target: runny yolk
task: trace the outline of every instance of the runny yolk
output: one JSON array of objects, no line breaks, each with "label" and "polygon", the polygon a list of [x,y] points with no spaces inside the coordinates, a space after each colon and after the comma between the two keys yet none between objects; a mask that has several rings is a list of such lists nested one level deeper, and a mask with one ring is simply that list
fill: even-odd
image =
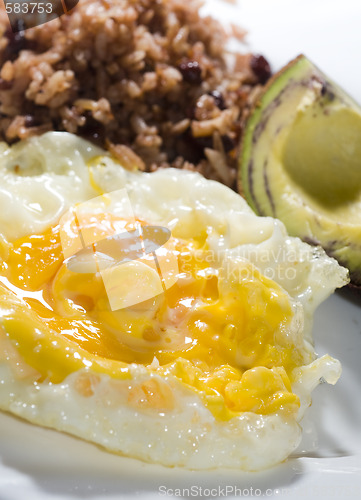
[{"label": "runny yolk", "polygon": [[116,376],[118,368],[124,374],[129,363],[139,363],[149,366],[156,357],[157,365],[150,368],[165,376],[171,374],[204,397],[207,405],[218,418],[226,419],[240,412],[249,411],[264,414],[278,412],[296,412],[299,405],[298,397],[291,391],[290,376],[291,370],[305,362],[302,346],[289,342],[287,333],[293,314],[288,297],[276,283],[262,275],[247,262],[236,269],[236,278],[225,275],[212,259],[212,254],[201,241],[174,240],[168,251],[177,256],[179,273],[177,282],[163,293],[140,304],[115,311],[110,308],[104,284],[99,273],[78,273],[70,271],[64,262],[59,225],[39,234],[22,238],[10,245],[7,254],[0,267],[1,294],[10,301],[10,296],[22,297],[23,301],[12,301],[13,307],[2,313],[4,325],[26,363],[38,370],[43,378],[59,383],[70,373],[84,364]]}]

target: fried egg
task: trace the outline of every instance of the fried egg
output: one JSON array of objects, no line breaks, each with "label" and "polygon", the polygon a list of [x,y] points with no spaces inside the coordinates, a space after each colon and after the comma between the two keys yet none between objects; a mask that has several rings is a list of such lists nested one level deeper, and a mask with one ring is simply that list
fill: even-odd
[{"label": "fried egg", "polygon": [[283,462],[301,441],[300,421],[311,400],[311,392],[322,379],[334,385],[340,375],[340,363],[327,355],[317,359],[312,343],[312,318],[315,308],[336,288],[348,283],[347,272],[323,252],[289,236],[280,220],[255,216],[242,197],[223,185],[191,172],[169,169],[148,173],[125,170],[109,153],[69,133],[50,132],[12,146],[0,145],[0,408],[39,425],[70,433],[117,453],[150,462],[193,469],[229,467],[255,471]]}]

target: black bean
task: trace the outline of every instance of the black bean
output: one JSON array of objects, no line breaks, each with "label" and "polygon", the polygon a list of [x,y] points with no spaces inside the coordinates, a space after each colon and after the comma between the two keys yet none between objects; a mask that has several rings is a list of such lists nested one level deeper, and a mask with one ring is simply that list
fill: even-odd
[{"label": "black bean", "polygon": [[9,90],[12,88],[14,81],[12,80],[4,80],[4,79],[0,77],[0,91],[4,91]]},{"label": "black bean", "polygon": [[202,84],[202,71],[200,66],[198,62],[190,60],[191,61],[185,61],[180,64],[178,68],[182,75],[184,80],[185,81],[191,84],[198,85]]},{"label": "black bean", "polygon": [[235,142],[231,137],[227,135],[223,135],[222,137],[222,141],[225,152],[227,153],[231,151],[236,147],[236,143]]},{"label": "black bean", "polygon": [[260,55],[253,55],[250,62],[251,68],[253,72],[258,79],[261,84],[265,84],[268,80],[272,74],[270,65],[269,63],[264,56]]},{"label": "black bean", "polygon": [[202,150],[202,151],[207,148],[212,149],[213,149],[213,136],[197,137],[192,136],[192,140],[194,144]]},{"label": "black bean", "polygon": [[21,32],[19,33],[15,33],[12,38],[9,38],[9,41],[3,53],[3,62],[8,61],[6,60],[14,61],[18,56],[19,52],[25,48],[25,40],[21,35],[20,37]]},{"label": "black bean", "polygon": [[26,28],[25,24],[24,19],[17,18],[11,21],[11,26],[10,30],[8,27],[7,34],[9,31],[13,34],[20,33],[24,34],[24,31]]},{"label": "black bean", "polygon": [[185,116],[190,119],[193,120],[195,117],[195,113],[196,109],[193,103],[192,105],[186,106],[185,109]]},{"label": "black bean", "polygon": [[85,124],[80,128],[79,133],[85,138],[98,145],[104,145],[104,128],[101,123],[94,119],[90,111],[85,111],[84,115],[86,119]]},{"label": "black bean", "polygon": [[[27,40],[25,37],[25,31],[18,31],[14,33],[9,27],[5,32],[5,36],[8,40],[8,43],[3,53],[2,58],[3,63],[8,60],[13,61],[18,57],[19,52],[26,49],[29,50],[36,50],[37,45],[35,41],[31,40]],[[17,28],[21,29],[21,20],[16,20]]]},{"label": "black bean", "polygon": [[215,102],[215,105],[221,110],[227,109],[226,108],[226,106],[224,98],[222,94],[222,93],[217,90],[214,90],[210,92],[209,95],[212,96]]},{"label": "black bean", "polygon": [[36,122],[35,117],[32,115],[25,115],[24,120],[24,124],[27,128],[35,126]]},{"label": "black bean", "polygon": [[205,158],[204,149],[207,148],[213,148],[213,142],[212,137],[203,137],[195,138],[188,129],[185,133],[178,137],[175,146],[175,150],[176,155],[182,156],[184,160],[194,164],[198,163]]}]

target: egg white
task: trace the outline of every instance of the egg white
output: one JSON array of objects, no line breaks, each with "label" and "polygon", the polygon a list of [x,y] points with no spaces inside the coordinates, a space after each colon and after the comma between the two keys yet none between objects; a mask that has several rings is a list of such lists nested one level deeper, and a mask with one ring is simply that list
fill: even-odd
[{"label": "egg white", "polygon": [[[126,171],[107,153],[84,140],[67,133],[51,132],[10,147],[3,143],[0,148],[0,249],[6,251],[6,243],[26,235],[40,233],[57,222],[70,207],[98,196],[100,192],[111,192],[125,187],[135,215],[153,224],[169,227],[174,237],[188,239],[206,230],[209,248],[224,262],[236,263],[239,258],[248,260],[267,276],[272,278],[287,292],[298,311],[297,322],[291,335],[297,336],[302,329],[305,339],[305,349],[312,350],[311,325],[314,310],[333,290],[347,283],[347,272],[319,248],[315,249],[295,238],[289,237],[282,223],[275,219],[257,217],[242,198],[227,187],[192,172],[169,169],[159,170],[152,174]],[[293,389],[301,398],[301,408],[296,418],[274,414],[265,416],[247,412],[226,422],[217,421],[199,396],[171,375],[161,378],[172,390],[176,404],[172,411],[164,412],[134,409],[124,395],[135,385],[147,379],[160,377],[140,365],[131,365],[131,380],[115,381],[106,375],[99,375],[100,383],[93,388],[92,395],[85,397],[76,390],[77,372],[70,375],[59,385],[48,382],[35,383],[12,368],[9,355],[0,355],[0,408],[38,424],[70,433],[103,446],[111,451],[166,465],[202,469],[225,466],[251,470],[263,469],[284,460],[297,446],[302,435],[298,423],[310,401],[310,394],[321,378],[335,384],[340,372],[340,363],[327,356],[299,369],[296,383]],[[119,214],[127,200],[119,198],[111,209]],[[294,273],[286,273],[291,266]]]}]

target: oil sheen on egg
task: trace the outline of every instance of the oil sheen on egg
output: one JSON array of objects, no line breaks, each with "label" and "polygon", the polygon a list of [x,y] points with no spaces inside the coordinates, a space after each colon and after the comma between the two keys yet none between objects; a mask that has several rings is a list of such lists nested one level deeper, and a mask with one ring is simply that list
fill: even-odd
[{"label": "oil sheen on egg", "polygon": [[207,180],[195,173],[171,169],[159,170],[153,174],[126,171],[115,157],[72,134],[52,132],[11,146],[0,144],[0,408],[37,424],[68,432],[112,451],[153,463],[196,469],[229,467],[252,471],[267,468],[284,460],[298,445],[301,438],[300,420],[311,401],[311,392],[322,379],[334,385],[340,374],[340,363],[327,355],[317,359],[312,344],[312,319],[315,308],[336,289],[347,283],[347,272],[323,252],[287,235],[281,221],[257,217],[240,196],[217,182]]}]

